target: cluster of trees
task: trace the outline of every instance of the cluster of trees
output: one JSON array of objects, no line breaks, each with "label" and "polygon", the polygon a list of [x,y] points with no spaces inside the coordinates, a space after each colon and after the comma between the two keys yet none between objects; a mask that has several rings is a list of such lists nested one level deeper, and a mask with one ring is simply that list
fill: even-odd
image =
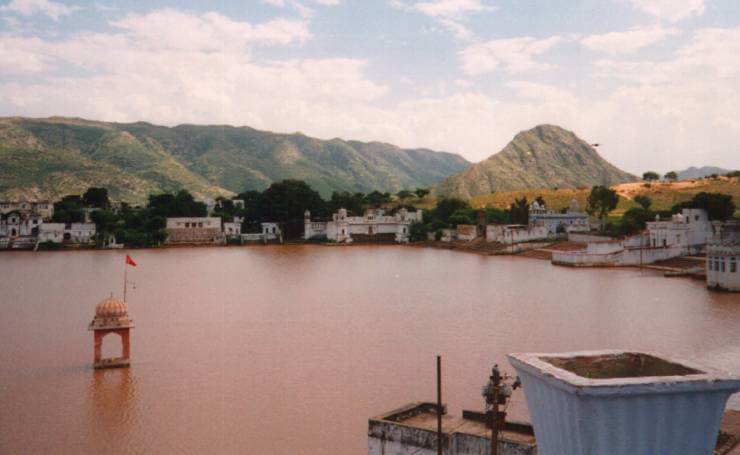
[{"label": "cluster of trees", "polygon": [[736,207],[731,196],[726,194],[702,192],[695,195],[691,200],[676,204],[669,210],[652,210],[652,200],[644,195],[638,195],[633,199],[639,206],[628,209],[619,220],[606,226],[608,231],[614,237],[636,234],[645,228],[648,221],[653,221],[657,215],[664,219],[669,219],[673,214],[678,213],[685,208],[696,208],[706,210],[710,220],[724,221],[733,217]]},{"label": "cluster of trees", "polygon": [[[213,216],[220,217],[226,221],[233,221],[234,217],[244,217],[243,232],[257,232],[264,221],[281,222],[301,229],[305,210],[310,210],[313,217],[326,218],[343,206],[353,215],[361,215],[366,208],[388,207],[392,210],[405,206],[411,210],[416,209],[403,203],[414,197],[422,198],[429,194],[429,189],[419,188],[414,191],[402,190],[394,198],[391,194],[377,191],[366,193],[334,192],[328,201],[323,200],[318,192],[302,180],[285,180],[273,184],[264,191],[245,191],[232,199],[218,198]],[[84,222],[88,217],[96,226],[100,243],[113,234],[117,241],[133,247],[156,246],[166,239],[166,217],[205,217],[209,213],[206,204],[196,200],[186,189],[173,194],[166,193],[150,195],[144,207],[132,207],[124,202],[117,209],[112,208],[107,189],[103,188],[90,188],[82,195],[69,195],[56,202],[53,221],[68,223]],[[244,205],[234,205],[234,199],[244,200]]]},{"label": "cluster of trees", "polygon": [[[660,175],[653,171],[648,171],[643,174],[642,179],[647,182],[651,182],[655,181],[660,180]],[[664,181],[675,182],[678,178],[678,174],[674,171],[670,171],[663,175]]]},{"label": "cluster of trees", "polygon": [[[648,171],[642,174],[642,180],[650,183],[654,181],[660,180],[660,175],[656,172],[652,171]],[[670,171],[665,173],[663,177],[664,180],[670,182],[675,182],[678,178],[678,174],[674,171]],[[729,172],[724,175],[727,177],[740,177],[740,170],[735,170]],[[717,178],[720,176],[717,174],[711,174],[705,178]]]},{"label": "cluster of trees", "polygon": [[[401,190],[395,196],[377,191],[366,193],[334,192],[329,200],[325,200],[305,182],[300,180],[286,180],[272,184],[264,191],[246,191],[232,199],[218,198],[214,215],[232,222],[235,216],[245,219],[243,232],[258,231],[262,221],[280,222],[295,228],[295,235],[301,230],[305,211],[309,210],[314,218],[327,218],[340,208],[346,208],[350,215],[361,215],[366,208],[386,207],[391,213],[403,207],[411,211],[417,210],[409,203],[411,198],[423,198],[429,194],[429,189]],[[152,194],[144,207],[132,207],[124,203],[113,210],[106,188],[90,188],[82,195],[69,195],[56,202],[53,221],[69,223],[85,221],[87,215],[96,224],[100,242],[114,234],[117,241],[136,247],[157,245],[166,239],[166,217],[207,217],[207,204],[197,201],[186,189],[173,194]],[[651,199],[641,194],[634,199],[638,206],[628,209],[621,218],[611,223],[605,223],[608,214],[615,209],[619,200],[616,191],[604,186],[594,186],[589,194],[586,211],[602,220],[602,228],[614,236],[631,235],[645,228],[645,224],[657,215],[668,217],[684,208],[701,208],[707,210],[710,220],[725,220],[732,217],[736,208],[731,196],[718,193],[699,193],[689,201],[674,205],[670,211],[653,211]],[[411,240],[416,241],[426,239],[428,232],[434,232],[439,238],[442,229],[455,227],[460,224],[478,224],[484,216],[486,224],[528,224],[530,202],[525,197],[516,199],[506,210],[490,207],[475,209],[466,201],[455,198],[441,198],[433,209],[426,211],[423,223],[414,223],[411,228]],[[235,199],[243,200],[243,205],[234,204]],[[537,197],[537,202],[544,205],[543,197]]]},{"label": "cluster of trees", "polygon": [[424,223],[415,223],[411,225],[410,236],[411,241],[418,241],[425,240],[430,232],[434,233],[437,239],[441,238],[442,229],[453,228],[460,224],[478,224],[479,217],[485,214],[485,223],[506,224],[517,223],[521,222],[521,213],[528,219],[528,209],[529,205],[525,197],[516,201],[508,210],[491,207],[487,207],[483,209],[475,209],[462,199],[454,198],[441,198],[435,207],[424,212]]}]

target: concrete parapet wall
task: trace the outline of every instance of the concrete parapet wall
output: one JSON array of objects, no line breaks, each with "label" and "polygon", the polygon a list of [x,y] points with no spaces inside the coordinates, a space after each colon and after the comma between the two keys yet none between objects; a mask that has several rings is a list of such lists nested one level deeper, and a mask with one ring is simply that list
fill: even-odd
[{"label": "concrete parapet wall", "polygon": [[171,244],[220,244],[225,242],[225,238],[223,232],[218,228],[188,228],[186,229],[166,229],[167,235],[168,235],[166,243]]}]

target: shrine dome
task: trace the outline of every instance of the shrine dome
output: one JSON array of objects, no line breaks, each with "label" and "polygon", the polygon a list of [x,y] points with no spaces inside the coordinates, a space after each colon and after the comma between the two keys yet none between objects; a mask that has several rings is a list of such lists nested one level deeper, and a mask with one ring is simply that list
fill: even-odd
[{"label": "shrine dome", "polygon": [[111,297],[105,299],[96,305],[95,312],[96,317],[103,318],[117,318],[127,316],[128,312],[128,307],[126,302],[111,296]]}]

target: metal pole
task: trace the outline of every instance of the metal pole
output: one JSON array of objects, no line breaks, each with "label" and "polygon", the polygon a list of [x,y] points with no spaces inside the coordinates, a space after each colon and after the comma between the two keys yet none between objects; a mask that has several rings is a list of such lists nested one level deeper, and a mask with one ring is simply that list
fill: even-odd
[{"label": "metal pole", "polygon": [[123,297],[123,301],[126,302],[127,284],[127,263],[125,259],[124,261],[124,282]]},{"label": "metal pole", "polygon": [[492,414],[492,420],[491,425],[492,429],[491,446],[491,455],[498,455],[498,417],[499,407],[498,403],[499,385],[499,379],[496,375],[492,375],[491,379],[493,386],[492,395],[493,399]]},{"label": "metal pole", "polygon": [[441,356],[437,354],[437,451],[438,455],[442,455],[443,451],[442,418],[442,398],[441,375]]}]

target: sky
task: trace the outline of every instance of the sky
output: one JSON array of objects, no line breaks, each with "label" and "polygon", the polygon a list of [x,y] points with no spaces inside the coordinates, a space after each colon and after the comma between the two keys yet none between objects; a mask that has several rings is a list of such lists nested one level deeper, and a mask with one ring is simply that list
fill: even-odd
[{"label": "sky", "polygon": [[299,132],[316,137],[388,142],[403,147],[421,147],[457,153],[474,162],[500,151],[518,132],[545,123],[559,125],[596,144],[604,158],[630,172],[678,170],[690,166],[712,165],[740,169],[740,0],[225,0],[221,1],[103,0],[0,0],[0,115],[42,117],[60,115],[107,121],[145,121],[169,126],[184,123],[244,125],[279,132]]}]

